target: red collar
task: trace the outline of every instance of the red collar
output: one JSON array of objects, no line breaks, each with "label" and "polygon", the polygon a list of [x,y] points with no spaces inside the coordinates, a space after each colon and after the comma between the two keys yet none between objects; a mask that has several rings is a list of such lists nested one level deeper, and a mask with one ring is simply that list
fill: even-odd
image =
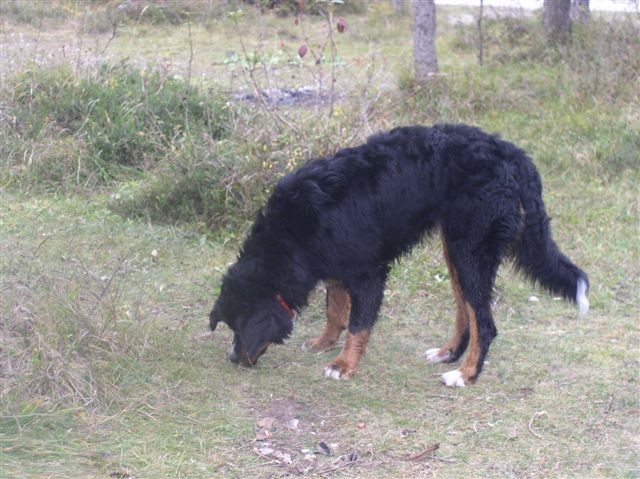
[{"label": "red collar", "polygon": [[292,320],[294,319],[294,313],[290,306],[289,306],[280,293],[276,293],[275,297],[276,299],[282,307],[289,315]]}]

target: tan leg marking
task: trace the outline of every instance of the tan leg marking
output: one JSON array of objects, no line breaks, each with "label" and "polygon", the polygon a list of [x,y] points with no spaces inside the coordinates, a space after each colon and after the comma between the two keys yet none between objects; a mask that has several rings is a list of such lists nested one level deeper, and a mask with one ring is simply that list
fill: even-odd
[{"label": "tan leg marking", "polygon": [[347,332],[345,344],[341,352],[325,369],[325,377],[334,379],[349,378],[356,373],[358,364],[365,351],[370,335],[370,330],[364,329],[355,333]]},{"label": "tan leg marking", "polygon": [[453,357],[463,341],[463,337],[469,328],[469,317],[460,285],[457,272],[451,260],[444,238],[442,238],[444,257],[448,268],[450,280],[454,295],[456,304],[456,316],[454,333],[450,339],[440,348],[429,349],[426,354],[430,362],[439,362],[446,361]]},{"label": "tan leg marking", "polygon": [[339,281],[327,281],[326,286],[327,293],[326,306],[327,321],[323,333],[317,338],[308,340],[305,344],[306,348],[316,352],[326,351],[334,348],[336,345],[342,332],[347,328],[351,304],[349,293]]},{"label": "tan leg marking", "polygon": [[465,384],[473,383],[476,380],[478,371],[478,364],[481,352],[476,314],[470,303],[466,303],[469,321],[469,330],[470,334],[469,341],[469,345],[467,355],[460,368]]},{"label": "tan leg marking", "polygon": [[478,375],[478,362],[480,358],[480,347],[477,320],[475,311],[468,302],[466,305],[467,315],[469,319],[469,345],[467,355],[460,368],[447,372],[442,375],[442,382],[446,385],[452,387],[464,387],[469,384],[474,383]]}]

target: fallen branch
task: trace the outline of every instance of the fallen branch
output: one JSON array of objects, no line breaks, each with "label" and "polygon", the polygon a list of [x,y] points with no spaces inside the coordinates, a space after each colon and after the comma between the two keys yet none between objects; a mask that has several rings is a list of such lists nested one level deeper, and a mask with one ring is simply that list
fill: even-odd
[{"label": "fallen branch", "polygon": [[355,450],[350,453],[339,457],[329,468],[317,468],[315,473],[320,475],[325,476],[330,473],[353,466],[357,464],[361,464],[360,459],[358,452]]},{"label": "fallen branch", "polygon": [[420,461],[424,459],[428,456],[433,453],[439,449],[440,445],[441,444],[437,443],[432,446],[423,450],[420,453],[407,457],[407,460],[414,461]]}]

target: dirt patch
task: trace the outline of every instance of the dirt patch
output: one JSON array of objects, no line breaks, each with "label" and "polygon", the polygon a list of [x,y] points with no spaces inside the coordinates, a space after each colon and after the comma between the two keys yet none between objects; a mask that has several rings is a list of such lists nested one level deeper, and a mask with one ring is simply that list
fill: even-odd
[{"label": "dirt patch", "polygon": [[271,465],[280,471],[275,474],[281,476],[316,474],[324,475],[330,472],[351,467],[358,463],[362,454],[356,447],[339,442],[337,429],[348,414],[336,414],[335,411],[318,410],[317,405],[306,404],[296,398],[285,397],[272,399],[265,405],[252,407],[257,418],[254,430],[255,438],[246,446],[265,461],[262,465]]},{"label": "dirt patch", "polygon": [[[304,86],[297,88],[274,88],[257,91],[235,93],[233,98],[237,101],[244,101],[254,103],[259,103],[263,102],[273,105],[300,105],[325,104],[331,102],[331,94],[311,86]],[[344,95],[336,92],[333,96],[333,102],[342,99]]]},{"label": "dirt patch", "polygon": [[329,477],[346,473],[355,477],[366,477],[368,469],[390,468],[397,470],[409,470],[413,473],[423,473],[434,468],[433,459],[437,459],[436,454],[440,444],[433,445],[415,454],[399,454],[375,452],[371,444],[357,441],[348,433],[349,427],[364,429],[366,424],[334,405],[329,409],[319,409],[317,404],[306,404],[296,398],[286,397],[271,400],[265,405],[253,408],[257,418],[254,428],[254,439],[245,446],[262,459],[262,467],[269,467],[268,477],[312,476],[317,477]]}]

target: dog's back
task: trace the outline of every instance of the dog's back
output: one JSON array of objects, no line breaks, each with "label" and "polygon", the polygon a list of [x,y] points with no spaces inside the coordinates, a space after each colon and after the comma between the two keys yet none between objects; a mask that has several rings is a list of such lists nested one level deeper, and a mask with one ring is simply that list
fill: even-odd
[{"label": "dog's back", "polygon": [[505,143],[475,128],[459,125],[440,125],[432,128],[420,127],[404,127],[373,136],[364,145],[339,151],[336,155],[315,160],[280,180],[265,211],[266,218],[277,218],[277,226],[305,244],[312,244],[315,252],[329,247],[333,258],[336,250],[346,252],[351,258],[369,263],[388,263],[407,251],[427,233],[446,220],[452,237],[471,234],[481,235],[485,224],[482,218],[474,216],[480,206],[488,200],[485,189],[491,189],[501,202],[510,201],[512,211],[519,209],[514,156]]}]

